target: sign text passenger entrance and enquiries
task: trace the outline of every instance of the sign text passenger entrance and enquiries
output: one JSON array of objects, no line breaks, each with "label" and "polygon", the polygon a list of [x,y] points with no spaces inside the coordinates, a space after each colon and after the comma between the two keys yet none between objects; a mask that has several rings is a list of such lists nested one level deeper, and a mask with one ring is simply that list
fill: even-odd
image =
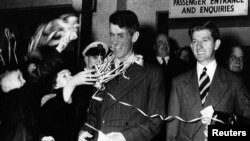
[{"label": "sign text passenger entrance and enquiries", "polygon": [[169,18],[179,18],[198,17],[207,17],[224,16],[228,16],[247,15],[248,13],[248,0],[170,0],[170,7]]}]

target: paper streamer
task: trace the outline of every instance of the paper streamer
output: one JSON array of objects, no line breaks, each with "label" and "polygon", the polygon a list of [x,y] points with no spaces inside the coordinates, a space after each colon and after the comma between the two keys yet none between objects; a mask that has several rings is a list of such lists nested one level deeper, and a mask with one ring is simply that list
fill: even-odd
[{"label": "paper streamer", "polygon": [[[115,98],[112,94],[108,93],[106,94],[108,95],[115,101],[123,105],[128,107],[132,107],[138,111],[144,116],[150,118],[158,117],[162,120],[167,121],[174,118],[179,120],[183,122],[190,123],[191,123],[204,119],[208,119],[213,120],[219,122],[223,124],[225,124],[224,122],[216,118],[204,116],[190,120],[185,120],[178,116],[169,116],[165,118],[162,115],[158,114],[150,115],[150,116],[148,115],[140,109],[132,105],[125,102],[120,101]],[[108,138],[103,132],[90,125],[87,123],[85,123],[85,125],[94,130],[98,132],[100,138],[101,136],[104,140]],[[99,99],[96,96],[97,92],[93,95],[92,99],[98,100],[99,101],[103,101]],[[207,137],[206,135],[206,131],[204,131],[205,136]],[[99,137],[98,140],[99,141]]]},{"label": "paper streamer", "polygon": [[98,132],[98,140],[96,141],[109,141],[109,138],[105,135],[107,134],[105,134],[101,131],[92,126],[87,123],[85,123],[85,125],[94,130]]},{"label": "paper streamer", "polygon": [[201,117],[190,120],[187,121],[177,116],[169,116],[165,118],[162,115],[156,114],[150,116],[148,115],[140,109],[130,104],[123,102],[117,100],[112,94],[108,93],[107,93],[112,99],[116,101],[125,106],[132,107],[139,111],[141,114],[147,117],[152,118],[156,117],[160,117],[161,120],[165,120],[165,121],[169,120],[173,118],[175,118],[183,122],[185,122],[190,123],[195,122],[202,119],[210,119],[224,124],[224,122],[218,119],[209,117]]}]

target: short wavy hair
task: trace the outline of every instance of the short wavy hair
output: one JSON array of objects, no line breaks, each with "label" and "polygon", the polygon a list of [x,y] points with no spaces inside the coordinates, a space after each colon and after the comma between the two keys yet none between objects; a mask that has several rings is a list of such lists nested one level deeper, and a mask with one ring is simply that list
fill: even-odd
[{"label": "short wavy hair", "polygon": [[220,39],[220,33],[218,28],[215,24],[210,21],[203,21],[192,25],[193,26],[190,26],[188,33],[191,39],[192,39],[192,36],[195,31],[198,31],[206,29],[210,31],[211,33],[211,35],[215,42],[218,39]]},{"label": "short wavy hair", "polygon": [[110,15],[109,19],[109,23],[111,23],[115,25],[117,25],[121,28],[123,28],[127,29],[130,34],[131,35],[132,35],[137,31],[139,30],[139,22],[136,14],[133,12],[129,10],[120,10],[122,11],[117,11]]}]

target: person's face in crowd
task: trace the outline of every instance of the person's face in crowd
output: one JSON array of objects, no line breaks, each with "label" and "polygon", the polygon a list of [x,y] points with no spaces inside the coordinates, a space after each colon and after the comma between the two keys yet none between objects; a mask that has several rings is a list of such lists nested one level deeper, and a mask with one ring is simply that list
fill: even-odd
[{"label": "person's face in crowd", "polygon": [[2,90],[3,88],[5,92],[7,92],[14,89],[18,89],[22,87],[25,83],[26,82],[24,78],[23,79],[23,75],[20,70],[14,70],[16,71],[9,72],[3,79],[1,83],[2,87]]},{"label": "person's face in crowd", "polygon": [[181,61],[182,60],[188,62],[189,60],[189,52],[186,50],[182,50],[180,53],[179,57]]},{"label": "person's face in crowd", "polygon": [[13,83],[12,82],[13,87],[18,88],[22,87],[25,83],[26,82],[24,78],[23,79],[23,75],[20,70],[16,70],[18,71],[14,71],[14,72],[10,74],[9,78]]},{"label": "person's face in crowd", "polygon": [[156,39],[156,43],[155,48],[156,48],[157,56],[163,56],[161,57],[168,56],[169,56],[170,50],[168,38],[165,34],[159,34]]},{"label": "person's face in crowd", "polygon": [[27,68],[27,72],[28,71],[30,75],[34,75],[34,72],[37,68],[35,63],[30,63]]},{"label": "person's face in crowd", "polygon": [[63,70],[61,71],[57,74],[55,89],[56,88],[61,88],[65,86],[66,86],[66,85],[72,77],[71,72],[68,70]]},{"label": "person's face in crowd", "polygon": [[67,22],[71,25],[69,28],[69,30],[73,32],[78,33],[79,26],[78,19],[78,18],[74,16],[70,16],[67,18]]},{"label": "person's face in crowd", "polygon": [[192,50],[194,55],[198,62],[204,66],[205,66],[215,59],[215,51],[219,48],[220,44],[220,40],[218,40],[214,41],[213,36],[212,38],[211,33],[209,30],[205,29],[202,30],[196,31],[195,31],[192,36],[191,47]]},{"label": "person's face in crowd", "polygon": [[101,60],[102,62],[103,57],[101,55],[98,55],[94,56],[85,56],[84,58],[87,70],[88,69],[93,69],[96,64],[100,63]]},{"label": "person's face in crowd", "polygon": [[123,28],[121,28],[117,25],[115,25],[111,23],[110,26],[110,31],[111,49],[113,50],[115,57],[121,61],[123,61],[133,53],[133,43],[136,42],[139,35],[139,34],[140,33],[136,32],[132,35],[131,36],[127,29]]},{"label": "person's face in crowd", "polygon": [[232,52],[229,59],[229,69],[232,71],[237,72],[241,72],[243,70],[244,62],[244,56],[243,52],[241,48],[236,46],[236,48],[235,46],[232,50]]}]

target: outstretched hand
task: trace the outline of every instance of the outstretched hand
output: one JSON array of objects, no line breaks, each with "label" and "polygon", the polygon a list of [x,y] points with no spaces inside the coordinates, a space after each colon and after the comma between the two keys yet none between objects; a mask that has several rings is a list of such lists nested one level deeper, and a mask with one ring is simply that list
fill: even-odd
[{"label": "outstretched hand", "polygon": [[92,85],[97,81],[97,77],[99,76],[96,75],[91,73],[95,72],[95,70],[85,70],[87,71],[82,71],[73,76],[71,80],[69,81],[69,85],[73,86],[76,87],[74,86],[85,85]]},{"label": "outstretched hand", "polygon": [[72,77],[64,88],[63,91],[63,97],[65,102],[70,103],[71,103],[71,96],[75,87],[81,85],[91,85],[95,84],[96,81],[98,76],[94,74],[91,74],[95,72],[95,70],[85,70],[87,71],[83,71],[78,73]]}]

